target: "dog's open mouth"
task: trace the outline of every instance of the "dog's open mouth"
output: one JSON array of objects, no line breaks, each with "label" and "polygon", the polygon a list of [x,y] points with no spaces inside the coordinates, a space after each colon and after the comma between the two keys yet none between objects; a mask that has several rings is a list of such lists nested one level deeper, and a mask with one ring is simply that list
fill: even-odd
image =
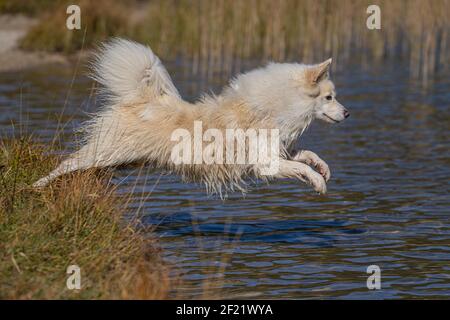
[{"label": "dog's open mouth", "polygon": [[329,116],[325,113],[322,114],[324,115],[329,119],[335,123],[339,123],[341,121],[336,120]]}]

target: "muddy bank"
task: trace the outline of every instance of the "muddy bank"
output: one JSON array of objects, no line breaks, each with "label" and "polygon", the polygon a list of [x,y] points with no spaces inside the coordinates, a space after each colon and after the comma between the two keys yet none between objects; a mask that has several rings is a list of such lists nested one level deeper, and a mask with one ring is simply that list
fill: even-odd
[{"label": "muddy bank", "polygon": [[18,71],[29,68],[50,64],[69,64],[69,58],[63,54],[42,52],[30,52],[22,50],[19,47],[20,39],[26,34],[29,29],[37,23],[36,19],[31,18],[21,15],[0,15],[0,72],[14,71]]}]

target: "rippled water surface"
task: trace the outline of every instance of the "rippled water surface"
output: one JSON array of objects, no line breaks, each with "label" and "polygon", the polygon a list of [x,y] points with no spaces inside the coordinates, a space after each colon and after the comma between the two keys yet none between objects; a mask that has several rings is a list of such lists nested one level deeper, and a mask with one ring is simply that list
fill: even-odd
[{"label": "rippled water surface", "polygon": [[[445,297],[450,295],[450,169],[449,148],[450,106],[449,75],[441,75],[425,89],[396,68],[385,66],[375,70],[345,69],[333,74],[339,99],[351,112],[351,117],[341,125],[332,125],[315,122],[298,144],[317,153],[331,166],[332,174],[327,196],[319,196],[300,183],[288,180],[254,186],[244,199],[240,194],[233,194],[226,201],[206,196],[202,186],[181,183],[179,178],[150,170],[122,169],[115,176],[123,194],[133,193],[132,209],[142,208],[145,223],[154,224],[166,259],[175,265],[177,276],[182,276],[185,293],[199,296],[209,288],[222,287],[221,295],[226,297],[281,298],[380,298]],[[82,76],[74,76],[74,68],[48,67],[16,73],[0,74],[0,131],[10,136],[14,122],[16,134],[21,130],[31,131],[44,140],[53,138],[58,122],[62,120],[68,151],[73,147],[72,133],[94,108],[91,82]],[[190,100],[196,99],[201,89],[209,88],[216,92],[225,81],[220,76],[209,80],[191,76],[187,66],[173,64],[170,71],[183,96]],[[366,288],[367,268],[370,264],[381,267],[382,289],[375,291]]]}]

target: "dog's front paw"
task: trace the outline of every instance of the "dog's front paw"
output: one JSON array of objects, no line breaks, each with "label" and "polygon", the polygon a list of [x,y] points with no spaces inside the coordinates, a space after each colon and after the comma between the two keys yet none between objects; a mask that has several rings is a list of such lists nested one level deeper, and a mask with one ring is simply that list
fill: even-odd
[{"label": "dog's front paw", "polygon": [[329,167],[323,160],[319,158],[315,161],[312,164],[324,178],[326,182],[328,182],[331,176],[331,173]]},{"label": "dog's front paw", "polygon": [[327,188],[326,183],[323,176],[317,172],[312,169],[308,167],[309,168],[303,169],[299,172],[300,176],[300,179],[311,185],[314,189],[317,192],[321,194],[326,194],[327,192]]},{"label": "dog's front paw", "polygon": [[326,162],[321,159],[318,155],[311,151],[305,150],[303,150],[299,152],[293,157],[293,160],[303,162],[316,168],[318,172],[322,175],[326,182],[328,182],[331,176],[331,172]]},{"label": "dog's front paw", "polygon": [[309,178],[309,181],[310,183],[313,187],[315,191],[321,194],[326,194],[327,192],[327,188],[326,183],[324,179],[321,175],[316,172],[314,172],[313,176]]}]

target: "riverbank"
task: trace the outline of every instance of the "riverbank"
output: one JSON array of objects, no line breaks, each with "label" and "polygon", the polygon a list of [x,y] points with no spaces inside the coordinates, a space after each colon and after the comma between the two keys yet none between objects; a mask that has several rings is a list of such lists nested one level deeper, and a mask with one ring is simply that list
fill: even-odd
[{"label": "riverbank", "polygon": [[[40,190],[31,188],[31,183],[51,170],[58,161],[57,157],[47,154],[54,154],[53,149],[34,143],[30,137],[12,140],[4,140],[0,145],[0,299],[162,299],[167,298],[172,286],[168,274],[168,268],[162,261],[159,255],[159,249],[151,230],[140,225],[138,220],[128,222],[123,219],[126,209],[127,199],[118,197],[107,173],[95,174],[91,172],[79,173]],[[80,271],[81,289],[70,290],[67,286],[68,277],[67,270],[70,265],[77,265]]]},{"label": "riverbank", "polygon": [[26,51],[20,48],[20,40],[27,34],[30,29],[38,23],[37,19],[25,16],[26,15],[0,15],[0,72],[18,71],[43,65],[52,64],[69,64],[69,58],[67,55],[42,51],[33,51],[35,52]]}]

